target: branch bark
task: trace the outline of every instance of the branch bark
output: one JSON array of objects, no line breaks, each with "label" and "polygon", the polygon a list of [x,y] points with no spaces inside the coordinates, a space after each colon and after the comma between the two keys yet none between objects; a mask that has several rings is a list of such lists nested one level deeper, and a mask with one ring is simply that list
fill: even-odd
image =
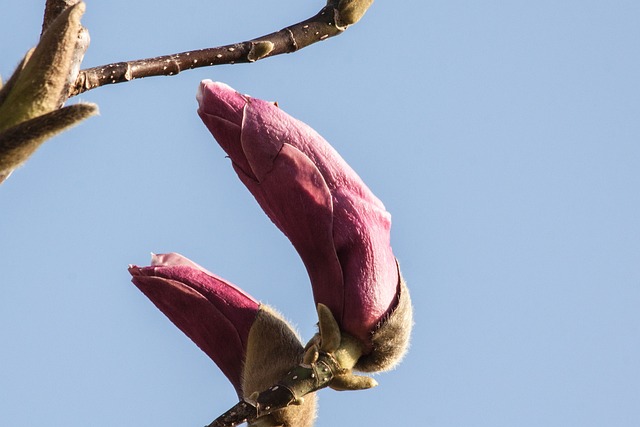
[{"label": "branch bark", "polygon": [[104,85],[120,83],[151,76],[172,76],[189,69],[226,64],[246,63],[285,53],[291,53],[315,43],[340,34],[362,17],[374,0],[329,0],[326,6],[313,17],[270,34],[248,41],[216,47],[185,52],[145,59],[114,63],[81,70],[75,83],[70,92],[70,97]]}]

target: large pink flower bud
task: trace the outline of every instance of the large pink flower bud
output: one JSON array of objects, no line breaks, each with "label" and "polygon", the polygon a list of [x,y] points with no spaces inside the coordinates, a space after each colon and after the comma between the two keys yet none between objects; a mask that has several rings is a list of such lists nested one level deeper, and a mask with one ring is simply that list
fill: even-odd
[{"label": "large pink flower bud", "polygon": [[235,171],[268,216],[289,239],[301,256],[310,277],[315,301],[329,308],[342,331],[356,338],[361,345],[363,355],[354,368],[365,371],[385,370],[398,362],[406,350],[412,323],[408,291],[402,280],[390,244],[390,214],[357,175],[332,147],[313,129],[282,111],[275,104],[240,94],[227,85],[206,80],[201,83],[197,97],[200,117],[232,161]]}]

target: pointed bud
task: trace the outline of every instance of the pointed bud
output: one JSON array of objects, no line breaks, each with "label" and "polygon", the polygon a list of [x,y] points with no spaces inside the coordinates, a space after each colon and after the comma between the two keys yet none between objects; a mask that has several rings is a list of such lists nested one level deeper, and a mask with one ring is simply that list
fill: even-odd
[{"label": "pointed bud", "polygon": [[45,140],[96,113],[96,106],[89,104],[83,104],[60,109],[67,98],[68,87],[77,74],[84,50],[88,43],[88,33],[81,28],[80,20],[85,8],[85,4],[81,2],[68,8],[47,26],[47,30],[43,34],[37,47],[29,51],[7,83],[0,90],[0,175],[5,177],[28,158]]},{"label": "pointed bud", "polygon": [[335,150],[312,128],[290,116],[272,103],[240,94],[225,84],[205,80],[201,83],[197,97],[199,104],[198,113],[207,127],[231,159],[234,170],[268,216],[289,239],[300,255],[310,277],[315,301],[327,306],[343,332],[356,338],[362,347],[364,355],[356,367],[360,370],[373,371],[388,369],[398,362],[406,350],[412,325],[410,300],[390,245],[390,216],[383,205]]},{"label": "pointed bud", "polygon": [[[301,362],[304,349],[295,331],[278,313],[257,301],[239,288],[180,255],[172,253],[153,256],[151,266],[145,267],[130,266],[129,270],[134,284],[183,332],[214,361],[235,388],[240,399],[248,400],[255,394],[274,384],[292,368]],[[304,405],[291,407],[269,414],[269,419],[277,421],[281,425],[290,427],[311,425],[315,417],[315,398],[305,399]]]},{"label": "pointed bud", "polygon": [[336,24],[340,27],[345,27],[357,23],[364,15],[373,2],[373,0],[340,0],[337,7],[338,15]]},{"label": "pointed bud", "polygon": [[66,89],[68,85],[68,78],[73,66],[73,57],[81,27],[80,20],[85,10],[85,4],[81,2],[67,9],[55,19],[41,38],[37,46],[18,70],[10,92],[0,107],[0,131],[21,122],[49,112],[59,108],[66,99]]}]

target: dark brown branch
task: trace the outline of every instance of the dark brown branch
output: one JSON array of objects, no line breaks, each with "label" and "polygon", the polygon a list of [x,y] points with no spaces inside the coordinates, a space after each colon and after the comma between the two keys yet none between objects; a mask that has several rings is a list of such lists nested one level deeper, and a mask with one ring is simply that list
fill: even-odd
[{"label": "dark brown branch", "polygon": [[[141,78],[155,76],[173,76],[184,70],[226,64],[254,62],[261,59],[285,53],[290,53],[315,43],[340,34],[350,25],[358,21],[374,0],[331,0],[320,12],[311,18],[278,31],[249,41],[217,47],[191,51],[145,59],[109,64],[80,71],[74,87],[71,89],[70,96],[74,96],[84,92],[104,85],[125,82]],[[354,14],[354,7],[358,12]]]}]

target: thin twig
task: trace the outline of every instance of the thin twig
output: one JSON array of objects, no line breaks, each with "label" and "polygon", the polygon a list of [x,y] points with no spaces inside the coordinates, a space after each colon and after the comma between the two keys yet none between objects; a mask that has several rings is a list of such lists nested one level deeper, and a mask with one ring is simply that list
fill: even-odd
[{"label": "thin twig", "polygon": [[[348,26],[356,21],[341,16],[340,9],[344,10],[343,3],[353,3],[353,1],[330,0],[327,5],[316,15],[306,20],[270,34],[248,41],[217,47],[190,51],[169,55],[146,59],[114,63],[83,70],[79,74],[69,96],[73,96],[104,85],[125,82],[141,78],[155,76],[171,76],[188,69],[226,64],[254,62],[261,59],[285,53],[290,53],[331,37],[341,34]],[[366,11],[372,0],[362,2],[357,0],[356,3],[365,3],[361,8],[360,16]]]}]

